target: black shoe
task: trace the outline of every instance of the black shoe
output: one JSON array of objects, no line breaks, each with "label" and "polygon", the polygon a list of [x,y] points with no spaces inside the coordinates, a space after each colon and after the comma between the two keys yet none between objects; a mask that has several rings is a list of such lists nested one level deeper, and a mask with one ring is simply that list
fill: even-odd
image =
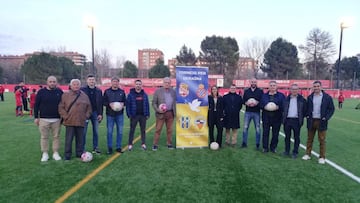
[{"label": "black shoe", "polygon": [[297,154],[295,153],[293,153],[292,156],[293,159],[296,159],[297,158]]},{"label": "black shoe", "polygon": [[259,151],[260,149],[260,145],[258,144],[256,144],[256,150]]},{"label": "black shoe", "polygon": [[121,148],[117,148],[116,151],[119,153],[123,153],[122,149]]},{"label": "black shoe", "polygon": [[108,150],[107,154],[109,154],[109,155],[113,153],[113,152],[112,148],[108,148]]},{"label": "black shoe", "polygon": [[242,143],[241,148],[247,148],[247,144],[246,143]]},{"label": "black shoe", "polygon": [[169,145],[166,147],[170,150],[173,150],[175,148],[171,145]]},{"label": "black shoe", "polygon": [[154,145],[152,148],[152,151],[157,151],[158,150],[158,146]]},{"label": "black shoe", "polygon": [[96,149],[93,149],[92,153],[95,154],[101,154],[101,152],[98,148],[94,148]]},{"label": "black shoe", "polygon": [[270,151],[267,149],[263,149],[263,153],[268,153]]},{"label": "black shoe", "polygon": [[285,157],[290,157],[290,156],[289,152],[284,152],[281,154]]}]

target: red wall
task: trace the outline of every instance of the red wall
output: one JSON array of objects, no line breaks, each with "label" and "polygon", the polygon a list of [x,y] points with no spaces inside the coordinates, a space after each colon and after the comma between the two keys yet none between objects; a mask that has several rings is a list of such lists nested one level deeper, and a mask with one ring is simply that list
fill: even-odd
[{"label": "red wall", "polygon": [[[355,91],[347,90],[342,90],[342,92],[345,98],[360,98],[360,90]],[[334,98],[338,98],[340,90],[324,90]],[[12,84],[8,85],[3,85],[3,88],[4,86],[6,92],[13,92],[15,87],[18,84]],[[157,88],[151,87],[144,87],[145,92],[150,95],[154,93]],[[222,95],[226,94],[229,90],[226,88],[220,88],[219,91],[221,95]],[[38,89],[39,89],[39,85],[32,85],[28,84],[30,85],[25,85],[30,89],[29,94],[33,88]],[[311,93],[310,91],[306,90],[301,90],[301,94],[306,97]],[[127,86],[123,88],[127,94],[132,87]],[[68,86],[67,86],[61,85],[63,86],[58,86],[64,91],[68,90]],[[281,89],[279,91],[285,93],[283,94],[288,95],[289,90]],[[108,88],[110,87],[108,86],[99,86],[103,91]],[[244,89],[239,89],[243,94]]]}]

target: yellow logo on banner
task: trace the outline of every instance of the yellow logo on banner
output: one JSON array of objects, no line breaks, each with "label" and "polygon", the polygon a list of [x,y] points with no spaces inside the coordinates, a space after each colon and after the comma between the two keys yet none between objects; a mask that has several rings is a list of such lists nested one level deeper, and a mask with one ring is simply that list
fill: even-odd
[{"label": "yellow logo on banner", "polygon": [[176,104],[177,119],[178,118],[176,125],[176,134],[177,138],[176,143],[177,147],[203,147],[208,145],[208,131],[207,118],[208,106],[201,106],[197,108],[199,112],[194,111],[190,108],[189,104]]}]

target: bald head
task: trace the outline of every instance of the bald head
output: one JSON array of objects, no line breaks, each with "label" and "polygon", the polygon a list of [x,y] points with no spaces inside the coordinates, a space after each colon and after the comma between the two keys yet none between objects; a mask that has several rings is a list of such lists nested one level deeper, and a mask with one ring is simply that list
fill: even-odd
[{"label": "bald head", "polygon": [[50,89],[55,89],[57,85],[57,80],[55,76],[49,76],[47,79],[47,88]]}]

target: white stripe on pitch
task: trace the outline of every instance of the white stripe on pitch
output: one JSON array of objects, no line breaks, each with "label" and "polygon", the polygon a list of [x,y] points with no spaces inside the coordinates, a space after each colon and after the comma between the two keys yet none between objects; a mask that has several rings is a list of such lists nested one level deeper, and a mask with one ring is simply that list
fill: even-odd
[{"label": "white stripe on pitch", "polygon": [[[328,159],[325,159],[326,163],[328,164],[339,171],[352,179],[357,182],[360,183],[360,177],[357,176],[352,173],[344,168],[340,166],[332,161]],[[319,157],[319,154],[314,151],[311,152],[314,156]],[[306,146],[300,143],[300,147],[306,150]],[[282,132],[280,132],[278,133],[284,137],[285,137],[285,134]],[[294,139],[291,138],[291,142],[294,142]],[[242,113],[245,113],[245,111],[241,110]],[[261,122],[262,124],[262,121]]]},{"label": "white stripe on pitch", "polygon": [[[326,163],[327,163],[331,166],[339,171],[352,179],[357,182],[360,183],[360,178],[355,175],[349,171],[342,167],[332,161],[328,159],[325,159]],[[319,154],[313,151],[310,152],[314,155],[314,156],[319,157]],[[306,150],[306,146],[300,143],[300,147]],[[285,134],[282,132],[278,133],[284,137],[285,137]],[[291,138],[291,141],[294,142],[294,140],[295,139]]]}]

